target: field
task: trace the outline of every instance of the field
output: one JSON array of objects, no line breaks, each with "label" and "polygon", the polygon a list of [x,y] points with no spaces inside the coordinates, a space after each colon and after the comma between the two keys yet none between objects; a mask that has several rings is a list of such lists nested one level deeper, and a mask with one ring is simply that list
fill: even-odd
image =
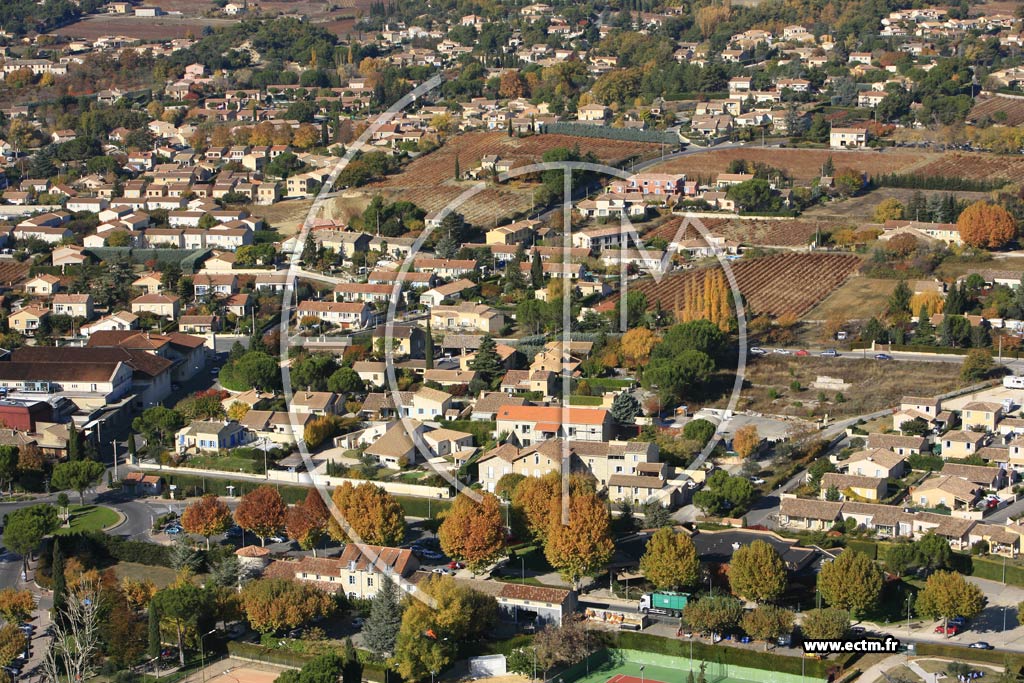
[{"label": "field", "polygon": [[[439,149],[412,161],[402,172],[368,186],[370,192],[379,191],[398,199],[412,201],[428,212],[440,210],[474,185],[476,181],[454,181],[456,158],[463,173],[477,168],[482,156],[494,154],[512,162],[514,168],[541,161],[542,153],[558,147],[578,148],[581,154],[592,153],[603,163],[614,164],[635,156],[646,158],[660,153],[660,145],[550,134],[509,138],[505,132],[473,132],[451,138]],[[533,205],[534,185],[514,179],[507,183],[489,187],[474,196],[458,209],[469,222],[482,227],[492,225],[497,218],[530,210]]]},{"label": "field", "polygon": [[[771,220],[723,219],[711,219],[691,219],[691,223],[695,220],[699,220],[708,231],[715,235],[744,244],[764,246],[791,247],[804,247],[812,242],[817,231],[825,235],[837,228],[834,222],[814,221],[798,219]],[[645,238],[660,237],[670,242],[675,238],[683,217],[674,216],[645,236]],[[700,234],[692,227],[681,238],[688,239],[700,238]]]},{"label": "field", "polygon": [[1004,179],[1010,182],[1018,183],[1024,181],[1024,157],[976,153],[957,153],[944,154],[928,163],[914,169],[914,174],[920,176],[936,176],[962,178],[970,180],[991,180]]},{"label": "field", "polygon": [[[954,363],[876,361],[857,352],[834,358],[782,356],[772,354],[750,360],[746,367],[745,381],[739,404],[740,409],[770,414],[808,417],[812,412],[819,417],[825,414],[837,419],[879,411],[892,405],[893,396],[908,395],[933,396],[959,387],[960,364]],[[835,391],[822,392],[810,386],[820,374],[841,379],[852,385],[839,397]]]},{"label": "field", "polygon": [[237,23],[234,19],[162,16],[158,17],[147,17],[96,15],[90,15],[82,20],[54,31],[54,34],[72,38],[91,40],[107,35],[122,35],[145,41],[156,41],[200,35],[204,27],[217,28]]},{"label": "field", "polygon": [[876,279],[861,277],[852,277],[837,288],[807,314],[806,319],[816,321],[826,321],[834,317],[846,320],[865,320],[882,313],[886,306],[888,296],[896,286],[896,280]]},{"label": "field", "polygon": [[25,278],[29,272],[29,264],[11,260],[4,260],[0,262],[0,283],[9,287]]},{"label": "field", "polygon": [[987,97],[979,96],[968,115],[968,121],[977,121],[987,118],[991,119],[996,112],[1004,112],[1007,117],[1000,125],[1017,126],[1024,123],[1024,100],[996,95]]},{"label": "field", "polygon": [[802,149],[746,147],[721,150],[681,157],[656,165],[648,170],[652,172],[664,172],[685,173],[692,178],[712,176],[726,171],[730,161],[737,159],[763,163],[783,170],[796,181],[810,181],[819,177],[822,166],[830,156],[836,169],[851,168],[868,173],[868,175],[904,172],[917,164],[939,156],[934,153],[906,150],[887,150],[880,152],[871,150],[849,151],[822,149]]},{"label": "field", "polygon": [[[731,268],[746,304],[748,321],[755,315],[764,314],[776,317],[788,314],[799,316],[811,309],[845,281],[860,266],[860,258],[851,255],[787,253],[760,258],[741,260],[731,263]],[[687,278],[704,276],[702,270],[697,269],[665,277],[660,283],[648,278],[630,285],[630,289],[645,292],[649,303],[657,301],[667,310],[676,310]]]},{"label": "field", "polygon": [[[934,190],[918,190],[899,188],[882,187],[858,196],[840,200],[835,200],[813,206],[802,213],[805,219],[830,219],[834,231],[838,227],[834,221],[849,221],[855,225],[872,220],[876,206],[887,198],[895,198],[906,206],[917,191],[927,198],[936,195],[946,195],[948,191]],[[954,193],[959,200],[971,202],[988,197],[987,193],[962,191]]]}]

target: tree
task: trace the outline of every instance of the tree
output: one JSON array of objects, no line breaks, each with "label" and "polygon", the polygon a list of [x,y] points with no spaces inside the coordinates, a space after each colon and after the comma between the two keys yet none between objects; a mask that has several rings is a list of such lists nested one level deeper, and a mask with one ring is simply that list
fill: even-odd
[{"label": "tree", "polygon": [[297,541],[302,550],[312,550],[316,558],[316,547],[327,533],[330,513],[318,490],[312,487],[307,493],[305,500],[301,503],[289,507],[285,516],[285,526],[288,536]]},{"label": "tree", "polygon": [[205,536],[207,550],[210,550],[210,536],[226,532],[232,526],[232,514],[226,503],[222,502],[215,494],[207,494],[189,504],[182,514],[181,524],[185,531],[191,534]]},{"label": "tree", "polygon": [[[0,665],[5,666],[9,665],[15,660],[17,656],[24,652],[28,646],[28,641],[26,636],[16,623],[8,623],[0,627]],[[4,680],[12,680],[5,675]]]},{"label": "tree", "polygon": [[729,567],[728,576],[732,592],[748,600],[760,603],[774,601],[783,595],[787,585],[787,575],[785,565],[773,546],[762,540],[756,540],[749,545],[742,547],[734,553]]},{"label": "tree", "polygon": [[501,477],[495,485],[494,494],[500,499],[507,502],[511,502],[519,485],[527,478],[524,474],[509,472]]},{"label": "tree", "polygon": [[732,629],[738,625],[743,615],[743,607],[740,601],[732,596],[722,595],[708,595],[686,605],[683,611],[683,622],[698,632],[711,635],[719,634]]},{"label": "tree", "polygon": [[539,289],[543,287],[544,275],[543,265],[538,251],[534,249],[532,258],[530,271],[532,288]]},{"label": "tree", "polygon": [[652,331],[644,327],[636,327],[627,331],[621,338],[619,347],[623,364],[631,368],[640,368],[648,364],[653,350],[659,342],[658,336]]},{"label": "tree", "polygon": [[160,630],[160,618],[155,601],[151,600],[148,607],[148,621],[147,654],[151,657],[155,657],[159,656],[162,644]]},{"label": "tree", "polygon": [[297,387],[303,387],[313,391],[323,391],[327,389],[327,380],[338,368],[337,362],[332,355],[324,353],[314,353],[302,357],[293,362],[291,368],[291,377],[293,384]]},{"label": "tree", "polygon": [[254,629],[262,633],[269,633],[285,629],[291,629],[299,627],[314,619],[329,615],[334,607],[334,601],[330,595],[306,582],[283,579],[272,578],[252,581],[243,587],[241,594],[241,603],[250,624]]},{"label": "tree", "polygon": [[883,585],[883,576],[875,563],[866,554],[851,550],[846,550],[836,559],[823,565],[818,577],[818,588],[829,606],[847,610],[856,615],[862,615],[875,606],[880,598]]},{"label": "tree", "polygon": [[17,469],[19,453],[18,448],[12,445],[4,445],[0,447],[0,489],[7,488],[13,481],[17,474]]},{"label": "tree", "polygon": [[905,322],[909,320],[911,313],[910,303],[913,293],[907,284],[905,280],[900,280],[888,298],[886,315],[890,321],[897,322]]},{"label": "tree", "polygon": [[468,365],[470,369],[476,371],[484,382],[490,386],[494,386],[495,381],[504,375],[504,367],[500,358],[497,353],[497,344],[489,334],[483,337],[479,348]]},{"label": "tree", "polygon": [[627,391],[623,391],[616,395],[612,403],[610,411],[611,416],[616,425],[621,429],[635,426],[635,418],[640,415],[642,411],[639,403],[633,395]]},{"label": "tree", "polygon": [[435,672],[440,672],[456,659],[459,648],[480,639],[497,620],[497,604],[494,598],[458,584],[449,576],[432,575],[417,586],[432,600],[411,600],[407,603],[396,642],[393,660],[397,671],[405,680],[419,680]]},{"label": "tree", "polygon": [[10,587],[0,588],[0,614],[6,622],[17,624],[29,620],[36,607],[36,602],[31,591],[27,590],[17,590]]},{"label": "tree", "polygon": [[284,525],[286,506],[276,488],[268,485],[263,485],[242,496],[241,500],[234,514],[235,521],[240,527],[253,533],[261,538],[261,545],[265,545],[265,539],[280,530]]},{"label": "tree", "polygon": [[381,577],[378,590],[371,600],[369,614],[364,625],[362,632],[366,648],[372,652],[389,655],[394,652],[396,642],[401,626],[404,611],[404,607],[397,585],[388,577]]},{"label": "tree", "polygon": [[884,560],[887,568],[897,576],[901,575],[910,568],[916,566],[919,561],[917,549],[913,543],[898,543],[889,546],[886,552]]},{"label": "tree", "polygon": [[81,436],[79,432],[75,427],[73,423],[69,423],[68,428],[67,449],[69,461],[79,460],[82,456],[82,451]]},{"label": "tree", "polygon": [[45,504],[37,504],[15,510],[7,515],[7,522],[4,528],[3,536],[4,542],[7,548],[23,557],[23,571],[27,572],[29,558],[35,551],[42,539],[57,528],[58,522],[56,510],[53,506]]},{"label": "tree", "polygon": [[758,605],[754,610],[745,612],[741,620],[741,626],[748,635],[757,640],[763,640],[766,644],[766,650],[769,643],[775,642],[781,636],[792,633],[795,617],[792,611],[773,605]]},{"label": "tree", "polygon": [[707,444],[714,435],[717,429],[715,425],[711,422],[701,418],[697,418],[686,423],[683,430],[684,439],[697,441],[702,449]]},{"label": "tree", "polygon": [[451,508],[445,512],[444,519],[438,531],[438,538],[444,552],[452,558],[466,563],[473,572],[477,573],[496,559],[503,552],[505,545],[506,531],[499,500],[494,494],[483,493],[479,503],[466,495],[458,495]]},{"label": "tree", "polygon": [[52,551],[51,564],[52,591],[53,595],[52,605],[53,613],[58,614],[63,610],[65,605],[67,588],[65,574],[65,562],[60,540],[59,538],[54,538]]},{"label": "tree", "polygon": [[332,517],[329,521],[328,532],[332,538],[339,541],[346,540],[384,546],[397,546],[405,536],[405,522],[403,510],[397,500],[381,488],[370,482],[365,482],[354,488],[350,482],[345,482],[335,489],[331,497],[341,518],[341,523]]},{"label": "tree", "polygon": [[184,425],[181,415],[175,411],[163,406],[154,406],[143,411],[142,415],[133,421],[133,430],[143,435],[148,445],[168,446],[173,435]]},{"label": "tree", "polygon": [[585,624],[582,619],[570,618],[559,624],[552,624],[539,631],[532,642],[536,653],[536,662],[545,672],[556,666],[569,666],[582,662],[591,652],[590,641]]},{"label": "tree", "polygon": [[662,527],[652,535],[640,560],[640,568],[646,580],[661,590],[671,590],[696,583],[699,571],[699,562],[695,546],[689,536],[684,533],[678,533],[670,527]]},{"label": "tree", "polygon": [[943,538],[933,533],[928,533],[914,543],[918,560],[922,566],[931,569],[946,569],[952,567],[952,551],[947,541]]},{"label": "tree", "polygon": [[964,242],[970,246],[995,249],[1002,248],[1016,237],[1017,229],[1013,215],[1003,207],[981,200],[969,206],[961,213],[957,221],[957,227]]},{"label": "tree", "polygon": [[994,362],[990,351],[986,349],[971,349],[966,356],[961,367],[961,379],[965,382],[978,382],[984,380],[991,371],[994,366]]},{"label": "tree", "polygon": [[428,316],[426,327],[424,344],[425,362],[425,369],[429,370],[434,368],[434,347],[431,324]]},{"label": "tree", "polygon": [[694,350],[686,350],[674,358],[653,358],[643,374],[643,383],[646,388],[658,387],[657,391],[665,404],[676,404],[688,397],[697,395],[696,392],[710,380],[715,370],[714,362],[706,353]]},{"label": "tree", "polygon": [[874,223],[884,223],[890,220],[898,220],[904,218],[904,206],[898,199],[890,197],[885,199],[876,206],[873,217]]},{"label": "tree", "polygon": [[61,463],[54,466],[51,478],[51,487],[56,490],[69,489],[76,491],[80,499],[80,504],[84,505],[84,491],[99,482],[106,469],[101,463],[91,460],[78,460]]},{"label": "tree", "polygon": [[365,383],[356,371],[348,366],[343,366],[332,373],[327,379],[327,390],[339,394],[351,394],[362,393],[366,388]]},{"label": "tree", "polygon": [[156,594],[151,602],[162,619],[170,621],[175,630],[180,664],[184,667],[185,659],[184,644],[185,633],[189,626],[195,623],[206,610],[208,597],[205,591],[189,583],[185,583],[163,589]]},{"label": "tree", "polygon": [[756,453],[761,443],[761,438],[755,424],[748,424],[738,429],[734,435],[733,442],[733,450],[742,458],[747,458]]},{"label": "tree", "polygon": [[83,578],[69,596],[63,612],[53,620],[51,640],[41,664],[43,678],[52,681],[62,680],[85,681],[93,675],[100,651],[102,630],[106,611],[102,598],[99,577],[94,574]]},{"label": "tree", "polygon": [[950,571],[938,571],[928,577],[924,588],[917,594],[916,609],[920,614],[933,619],[942,619],[944,627],[950,618],[959,616],[970,620],[980,615],[988,601],[979,587],[967,581],[961,573]]},{"label": "tree", "polygon": [[551,501],[561,496],[561,478],[558,472],[550,472],[542,477],[528,477],[515,488],[512,499],[512,505],[525,519],[527,527],[535,539],[541,542],[545,541],[551,528],[552,510]]},{"label": "tree", "polygon": [[801,629],[805,638],[813,640],[840,640],[848,633],[850,625],[850,617],[848,611],[838,608],[811,609],[804,613],[801,623]]},{"label": "tree", "polygon": [[593,576],[605,567],[614,550],[611,534],[609,514],[601,500],[593,494],[570,495],[567,523],[563,523],[561,512],[561,499],[557,498],[550,503],[554,509],[551,515],[550,526],[544,548],[545,556],[552,567],[558,570],[562,577],[578,589],[582,578],[586,576]]}]

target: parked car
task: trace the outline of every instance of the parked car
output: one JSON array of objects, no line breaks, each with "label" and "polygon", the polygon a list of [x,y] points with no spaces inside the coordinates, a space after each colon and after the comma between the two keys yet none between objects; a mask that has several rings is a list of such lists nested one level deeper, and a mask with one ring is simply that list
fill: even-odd
[{"label": "parked car", "polygon": [[881,360],[886,361],[894,359],[890,354],[883,353],[879,353],[874,355],[874,360]]},{"label": "parked car", "polygon": [[792,355],[792,352],[786,349],[781,348],[777,348],[773,350],[773,353],[779,355]]},{"label": "parked car", "polygon": [[755,485],[763,485],[765,482],[765,480],[761,478],[757,477],[750,477],[750,481]]},{"label": "parked car", "polygon": [[837,357],[839,356],[838,352],[834,349],[827,349],[823,351],[819,354],[823,357]]},{"label": "parked car", "polygon": [[437,567],[431,571],[436,574],[447,575],[451,575],[455,573],[446,567]]},{"label": "parked car", "polygon": [[749,354],[752,355],[759,356],[767,354],[766,350],[760,347],[755,346],[749,348]]},{"label": "parked car", "polygon": [[989,650],[994,649],[992,645],[988,643],[983,641],[978,642],[972,643],[968,647],[974,649]]},{"label": "parked car", "polygon": [[243,536],[243,530],[237,526],[233,526],[226,531],[226,537],[231,538],[235,538]]},{"label": "parked car", "polygon": [[967,618],[960,616],[956,616],[947,620],[948,624],[963,628],[967,625]]},{"label": "parked car", "polygon": [[801,349],[796,351],[794,355],[800,357],[806,357],[810,355],[810,353],[805,349]]},{"label": "parked car", "polygon": [[281,534],[271,536],[265,539],[273,543],[283,543],[287,541],[287,537]]},{"label": "parked car", "polygon": [[935,627],[935,633],[955,636],[961,632],[961,628],[958,626],[950,624],[945,627],[941,624]]},{"label": "parked car", "polygon": [[177,525],[170,525],[165,528],[165,532],[169,535],[176,535],[182,533],[183,531],[182,527]]},{"label": "parked car", "polygon": [[457,570],[465,568],[465,564],[461,562],[452,560],[448,565],[448,569]]}]

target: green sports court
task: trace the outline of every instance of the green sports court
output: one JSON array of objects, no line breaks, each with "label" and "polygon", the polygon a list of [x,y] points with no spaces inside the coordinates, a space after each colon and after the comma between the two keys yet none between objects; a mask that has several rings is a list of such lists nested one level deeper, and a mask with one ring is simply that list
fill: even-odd
[{"label": "green sports court", "polygon": [[[615,649],[605,649],[591,655],[588,659],[548,678],[548,683],[686,683],[692,669],[695,682],[699,679],[701,660],[633,650]],[[704,662],[704,679],[706,683],[818,683],[822,680],[809,674],[807,676],[732,665],[719,662]]]}]

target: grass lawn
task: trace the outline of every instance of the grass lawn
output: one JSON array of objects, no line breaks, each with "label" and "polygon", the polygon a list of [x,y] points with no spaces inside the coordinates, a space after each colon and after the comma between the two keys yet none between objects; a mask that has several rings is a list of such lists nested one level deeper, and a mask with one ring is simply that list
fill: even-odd
[{"label": "grass lawn", "polygon": [[70,515],[70,526],[62,527],[54,533],[59,534],[72,534],[81,532],[101,530],[117,522],[120,517],[116,511],[107,507],[95,505],[69,505]]},{"label": "grass lawn", "polygon": [[827,320],[833,317],[845,319],[866,319],[880,314],[885,310],[887,298],[897,284],[897,280],[877,279],[862,277],[852,277],[831,293],[819,304],[807,314],[806,318],[810,320]]},{"label": "grass lawn", "polygon": [[[175,582],[177,576],[175,571],[169,567],[151,566],[128,562],[119,562],[112,568],[119,579],[127,577],[137,581],[150,580],[159,588],[165,587]],[[198,575],[201,582],[203,575]]]},{"label": "grass lawn", "polygon": [[217,470],[231,472],[242,472],[254,474],[262,474],[262,461],[258,465],[253,459],[230,455],[216,456],[190,456],[183,466],[188,467]]},{"label": "grass lawn", "polygon": [[597,406],[601,405],[603,402],[603,397],[599,396],[570,395],[569,400],[570,405]]},{"label": "grass lawn", "polygon": [[918,682],[922,680],[918,675],[906,666],[901,664],[887,671],[887,676],[880,677],[878,680],[882,683],[886,683],[890,680],[897,679],[905,681],[909,681]]}]

